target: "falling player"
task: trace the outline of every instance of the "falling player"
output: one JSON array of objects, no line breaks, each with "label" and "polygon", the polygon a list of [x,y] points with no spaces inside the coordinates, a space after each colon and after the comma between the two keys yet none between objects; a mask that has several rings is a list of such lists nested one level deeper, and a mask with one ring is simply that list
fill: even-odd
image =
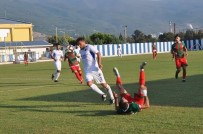
[{"label": "falling player", "polygon": [[110,96],[110,102],[111,104],[115,102],[113,94],[111,88],[106,82],[102,70],[101,72],[103,65],[102,67],[101,59],[101,55],[99,51],[94,47],[92,45],[86,44],[85,39],[81,37],[76,40],[76,41],[80,48],[81,49],[80,52],[82,59],[82,60],[84,67],[85,77],[87,84],[92,90],[96,92],[102,97],[103,101],[105,101],[107,96],[106,95],[106,94],[97,87],[98,86],[93,83],[94,80],[97,84],[101,84],[103,88],[105,88],[109,94]]},{"label": "falling player", "polygon": [[79,58],[79,57],[76,52],[75,52],[73,47],[72,46],[68,46],[67,51],[65,54],[64,61],[68,60],[69,66],[73,73],[75,73],[75,75],[80,82],[82,85],[83,83],[82,71],[81,69],[78,60],[77,62],[77,58]]},{"label": "falling player", "polygon": [[52,75],[52,80],[54,80],[54,82],[58,82],[58,80],[60,75],[61,69],[61,62],[63,58],[63,53],[61,49],[61,46],[58,42],[56,45],[56,50],[53,50],[52,55],[51,53],[51,57],[54,61],[54,64],[56,69],[54,73]]},{"label": "falling player", "polygon": [[113,70],[117,78],[116,83],[117,89],[119,90],[121,98],[120,103],[118,100],[118,96],[114,91],[115,103],[115,108],[118,114],[130,114],[134,113],[139,112],[143,109],[149,108],[150,107],[148,95],[147,97],[147,88],[145,84],[145,77],[144,66],[146,65],[146,61],[145,63],[144,61],[140,67],[140,71],[139,88],[138,93],[135,93],[133,99],[131,96],[126,90],[123,86],[122,83],[121,78],[120,76],[117,68],[114,68]]},{"label": "falling player", "polygon": [[156,60],[157,53],[157,49],[155,43],[153,43],[152,46],[153,59]]},{"label": "falling player", "polygon": [[24,54],[24,62],[25,66],[28,66],[28,53],[26,51]]},{"label": "falling player", "polygon": [[122,51],[120,46],[118,46],[117,51],[117,55],[122,58]]},{"label": "falling player", "polygon": [[172,45],[171,52],[173,60],[175,57],[176,69],[177,69],[175,75],[176,80],[178,77],[179,72],[180,74],[181,68],[182,66],[183,71],[182,82],[185,82],[186,80],[186,68],[188,65],[186,57],[188,55],[186,46],[185,46],[184,42],[181,42],[181,39],[179,35],[177,34],[175,37],[175,43]]}]

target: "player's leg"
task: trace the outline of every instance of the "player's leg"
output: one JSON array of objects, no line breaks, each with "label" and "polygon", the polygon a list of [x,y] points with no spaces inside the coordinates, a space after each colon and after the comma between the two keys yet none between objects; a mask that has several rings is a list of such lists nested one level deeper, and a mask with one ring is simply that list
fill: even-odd
[{"label": "player's leg", "polygon": [[85,79],[86,77],[87,84],[92,90],[100,95],[103,101],[107,100],[106,99],[106,97],[105,93],[100,90],[97,85],[94,84],[93,81],[94,78],[93,78],[92,74],[88,73],[89,74],[85,74]]},{"label": "player's leg", "polygon": [[61,66],[61,61],[57,61],[59,62],[55,62],[56,67],[56,71],[55,75],[54,82],[58,82],[59,76],[60,78]]},{"label": "player's leg", "polygon": [[134,101],[142,107],[143,107],[144,104],[147,109],[149,107],[149,103],[147,102],[150,102],[146,100],[148,100],[147,93],[147,88],[145,84],[146,84],[145,75],[144,67],[145,67],[147,63],[145,62],[143,62],[140,66],[140,73],[139,82],[140,88],[139,86],[138,94],[135,93],[134,97]]},{"label": "player's leg", "polygon": [[102,71],[100,69],[97,71],[93,71],[92,74],[94,79],[97,84],[101,84],[104,89],[109,93],[110,98],[110,102],[111,104],[114,103],[114,98],[113,93],[111,88],[106,82]]},{"label": "player's leg", "polygon": [[120,94],[120,95],[125,94],[127,94],[127,92],[125,88],[123,87],[121,77],[117,68],[115,67],[114,66],[113,71],[116,77],[116,87],[118,90]]},{"label": "player's leg", "polygon": [[143,62],[140,66],[140,73],[139,82],[140,86],[145,86],[145,76],[144,67],[146,66],[147,62]]},{"label": "player's leg", "polygon": [[180,59],[175,59],[176,65],[176,70],[175,77],[177,80],[178,77],[179,72],[180,74],[181,68],[181,64]]},{"label": "player's leg", "polygon": [[81,76],[79,72],[78,71],[78,66],[71,66],[71,69],[72,71],[75,75],[78,80],[82,83],[82,81],[83,81]]},{"label": "player's leg", "polygon": [[139,83],[140,87],[138,93],[138,95],[142,97],[147,95],[147,90],[146,83],[145,74],[144,67],[146,66],[147,62],[143,62],[140,66],[140,70]]},{"label": "player's leg", "polygon": [[182,58],[181,61],[183,71],[182,82],[186,82],[186,69],[188,65],[187,62],[186,58]]}]

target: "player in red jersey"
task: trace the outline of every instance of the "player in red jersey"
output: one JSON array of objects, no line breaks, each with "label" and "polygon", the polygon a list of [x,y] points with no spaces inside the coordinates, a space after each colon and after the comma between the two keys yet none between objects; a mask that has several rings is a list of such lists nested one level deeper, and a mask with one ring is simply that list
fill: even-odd
[{"label": "player in red jersey", "polygon": [[175,37],[175,43],[172,45],[171,52],[173,60],[175,57],[176,69],[177,69],[175,75],[176,80],[178,77],[179,72],[180,73],[182,67],[183,71],[182,82],[185,82],[186,80],[186,68],[188,65],[186,57],[188,55],[187,51],[188,52],[186,47],[184,43],[185,42],[181,42],[181,39],[179,35],[177,34]]},{"label": "player in red jersey", "polygon": [[25,66],[28,66],[28,53],[26,51],[24,54],[24,62]]},{"label": "player in red jersey", "polygon": [[116,83],[117,89],[119,90],[121,98],[120,103],[118,100],[118,96],[114,91],[115,104],[115,108],[118,114],[130,114],[134,113],[139,112],[143,109],[149,108],[150,107],[148,95],[147,97],[147,88],[145,84],[145,76],[144,67],[147,63],[145,62],[144,61],[140,67],[140,75],[139,84],[140,86],[138,91],[139,92],[134,94],[134,98],[131,97],[131,96],[126,90],[123,86],[122,83],[121,78],[120,76],[117,68],[114,68],[113,70],[117,78]]},{"label": "player in red jersey", "polygon": [[152,46],[153,59],[156,60],[157,53],[157,49],[155,43],[153,43]]},{"label": "player in red jersey", "polygon": [[83,81],[82,70],[81,70],[78,60],[76,59],[80,57],[75,53],[77,52],[74,52],[74,48],[72,46],[68,46],[67,51],[65,54],[65,56],[64,61],[68,60],[69,66],[73,73],[75,73],[75,74],[77,78],[80,82],[82,85],[83,83]]}]

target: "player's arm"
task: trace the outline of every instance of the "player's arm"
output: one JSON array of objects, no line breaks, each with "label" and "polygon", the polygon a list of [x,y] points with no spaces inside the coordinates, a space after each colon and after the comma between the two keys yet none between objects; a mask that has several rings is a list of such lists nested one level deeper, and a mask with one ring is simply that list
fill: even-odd
[{"label": "player's arm", "polygon": [[119,109],[119,107],[118,96],[114,91],[113,93],[115,101],[115,110],[118,111]]},{"label": "player's arm", "polygon": [[102,69],[103,66],[101,62],[101,57],[102,57],[100,52],[95,53],[97,54],[97,58],[98,64],[100,69]]},{"label": "player's arm", "polygon": [[97,49],[90,45],[90,51],[97,55],[97,60],[99,68],[102,69],[103,66],[101,62],[101,58],[102,58],[101,54]]},{"label": "player's arm", "polygon": [[175,57],[174,44],[173,44],[171,49],[172,59],[176,58]]},{"label": "player's arm", "polygon": [[188,56],[188,50],[185,45],[185,43],[182,44],[184,45],[183,49],[185,52],[186,56]]},{"label": "player's arm", "polygon": [[54,51],[52,51],[51,56],[51,57],[55,62],[56,60],[54,56]]},{"label": "player's arm", "polygon": [[140,108],[142,109],[146,109],[150,107],[149,99],[148,96],[145,96],[144,99],[144,105]]}]

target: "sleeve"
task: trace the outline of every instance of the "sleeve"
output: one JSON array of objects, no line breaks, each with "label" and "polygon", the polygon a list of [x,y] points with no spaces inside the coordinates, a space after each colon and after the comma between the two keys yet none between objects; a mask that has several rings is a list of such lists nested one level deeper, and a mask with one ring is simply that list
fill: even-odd
[{"label": "sleeve", "polygon": [[64,54],[62,50],[61,53],[62,51],[61,56],[62,57],[64,57]]},{"label": "sleeve", "polygon": [[139,105],[135,103],[131,103],[130,105],[132,109],[133,112],[140,112],[140,107],[142,106],[139,106]]},{"label": "sleeve", "polygon": [[171,46],[171,50],[174,51],[175,51],[175,43]]},{"label": "sleeve", "polygon": [[51,54],[52,57],[55,58],[55,50],[53,50]]},{"label": "sleeve", "polygon": [[184,42],[182,42],[183,47],[186,48],[186,46]]},{"label": "sleeve", "polygon": [[89,44],[90,51],[96,54],[97,53],[99,52],[94,46],[90,45]]}]

